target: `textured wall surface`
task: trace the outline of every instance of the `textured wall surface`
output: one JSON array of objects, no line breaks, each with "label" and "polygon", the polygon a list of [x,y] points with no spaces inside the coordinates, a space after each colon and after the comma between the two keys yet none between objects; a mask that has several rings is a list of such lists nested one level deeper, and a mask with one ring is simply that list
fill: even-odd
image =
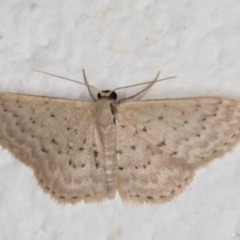
[{"label": "textured wall surface", "polygon": [[[146,99],[206,96],[218,96],[240,99],[240,27],[239,22],[240,8],[239,1],[216,0],[208,1],[187,0],[177,1],[100,1],[74,0],[70,1],[2,0],[0,4],[0,92],[13,92],[56,97],[90,100],[86,87],[32,71],[36,69],[83,81],[81,69],[85,68],[89,82],[100,89],[109,89],[150,80],[161,70],[161,77],[177,76],[177,78],[156,84],[142,97]],[[0,147],[0,239],[49,240],[81,239],[116,240],[136,239],[140,240],[195,239],[240,239],[240,145],[238,144],[228,153],[198,171],[192,183],[185,192],[170,202],[162,205],[141,205],[135,206],[123,204],[118,196],[114,200],[96,204],[59,205],[39,188],[31,170],[17,160],[8,152]],[[130,88],[118,92],[120,98],[137,92],[140,88]]]}]

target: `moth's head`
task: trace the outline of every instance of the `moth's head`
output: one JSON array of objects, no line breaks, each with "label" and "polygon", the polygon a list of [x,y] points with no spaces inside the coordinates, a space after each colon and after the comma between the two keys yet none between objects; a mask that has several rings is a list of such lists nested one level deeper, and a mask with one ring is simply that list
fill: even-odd
[{"label": "moth's head", "polygon": [[104,91],[100,91],[97,96],[99,100],[100,99],[105,98],[116,100],[117,98],[117,93],[114,91],[106,90],[102,90]]}]

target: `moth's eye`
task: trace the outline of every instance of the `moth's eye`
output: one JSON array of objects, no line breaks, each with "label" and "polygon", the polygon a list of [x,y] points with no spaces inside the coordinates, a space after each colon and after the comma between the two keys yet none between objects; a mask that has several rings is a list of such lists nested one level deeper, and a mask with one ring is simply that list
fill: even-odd
[{"label": "moth's eye", "polygon": [[101,98],[101,94],[99,92],[97,95],[98,100],[99,99]]},{"label": "moth's eye", "polygon": [[110,98],[116,100],[117,99],[117,95],[116,92],[112,92],[110,95]]}]

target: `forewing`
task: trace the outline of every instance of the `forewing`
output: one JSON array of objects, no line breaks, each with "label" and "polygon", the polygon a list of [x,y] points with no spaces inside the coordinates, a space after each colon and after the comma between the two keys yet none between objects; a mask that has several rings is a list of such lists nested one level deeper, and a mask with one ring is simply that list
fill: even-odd
[{"label": "forewing", "polygon": [[165,201],[172,198],[182,191],[192,178],[195,169],[211,160],[224,150],[235,142],[240,129],[240,104],[238,101],[218,98],[193,98],[191,99],[157,100],[149,101],[128,102],[119,104],[117,111],[117,158],[119,171],[118,172],[118,183],[120,195],[126,200],[140,202],[144,201],[157,202]]},{"label": "forewing", "polygon": [[76,202],[80,200],[89,201],[99,201],[105,198],[106,194],[102,160],[101,147],[95,125],[95,120],[94,103],[89,103],[80,101],[16,94],[4,93],[0,93],[0,144],[11,152],[21,161],[32,168],[38,181],[42,188],[54,198],[60,202]]}]

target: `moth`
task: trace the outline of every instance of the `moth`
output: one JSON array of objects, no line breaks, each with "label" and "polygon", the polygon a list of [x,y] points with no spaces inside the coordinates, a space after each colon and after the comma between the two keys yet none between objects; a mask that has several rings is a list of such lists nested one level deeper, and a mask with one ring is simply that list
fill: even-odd
[{"label": "moth", "polygon": [[[182,192],[192,180],[196,170],[227,150],[237,141],[240,130],[240,102],[236,100],[213,97],[204,97],[177,99],[130,101],[117,101],[116,91],[106,90],[98,92],[98,99],[92,102],[26,95],[14,93],[0,93],[0,144],[7,149],[18,159],[32,169],[37,180],[42,189],[54,199],[61,203],[75,203],[82,200],[86,202],[98,202],[108,199],[113,199],[118,191],[123,201],[137,203],[162,203],[170,200]],[[157,76],[145,90],[158,80]],[[84,73],[85,80],[89,89],[86,78]]]}]

